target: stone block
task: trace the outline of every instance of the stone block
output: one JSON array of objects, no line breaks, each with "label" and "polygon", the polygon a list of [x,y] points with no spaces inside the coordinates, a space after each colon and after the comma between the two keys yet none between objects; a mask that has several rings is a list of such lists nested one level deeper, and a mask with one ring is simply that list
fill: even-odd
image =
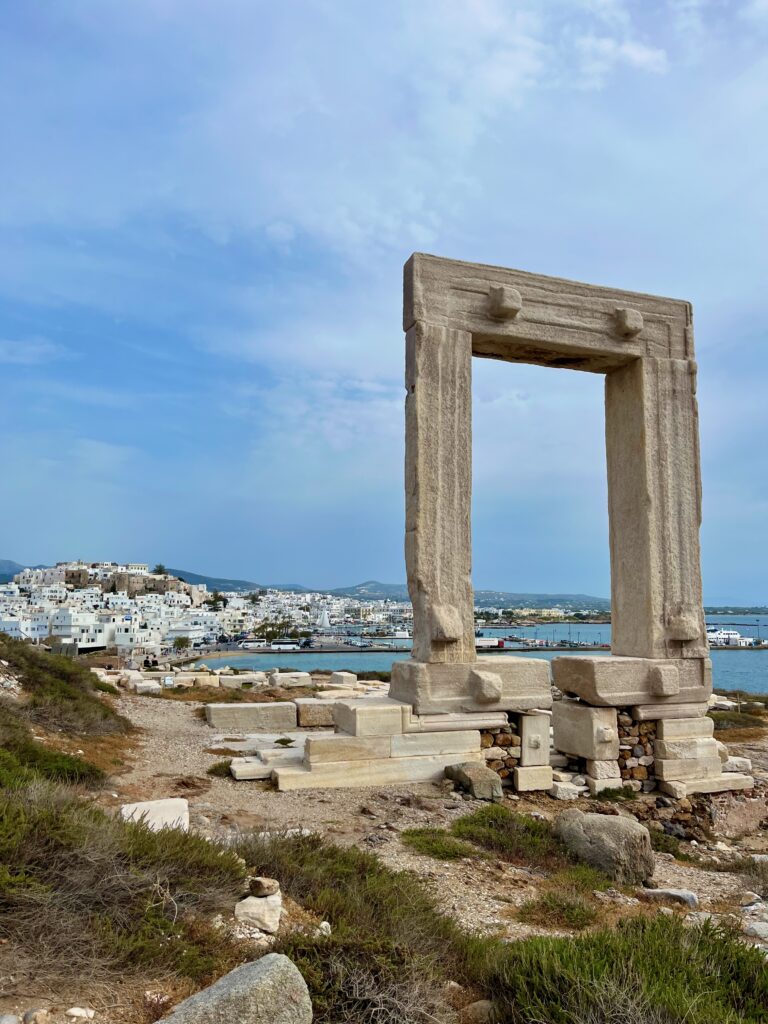
[{"label": "stone block", "polygon": [[[345,788],[427,781],[437,781],[443,777],[445,768],[455,763],[456,754],[447,754],[344,762],[313,765],[311,772],[306,766],[296,767],[279,767],[274,770],[273,777],[279,791],[331,788]],[[484,766],[479,750],[476,755],[463,755],[464,761],[475,760]]]},{"label": "stone block", "polygon": [[167,828],[177,828],[185,831],[189,831],[189,810],[188,801],[183,798],[168,798],[125,804],[120,807],[120,815],[124,820],[133,821],[140,821],[153,831],[160,831]]},{"label": "stone block", "polygon": [[685,781],[693,779],[706,779],[719,776],[722,770],[722,764],[716,752],[714,756],[688,759],[655,759],[655,773],[658,779],[666,781]]},{"label": "stone block", "polygon": [[317,698],[298,698],[294,700],[297,710],[297,718],[298,726],[302,728],[323,727],[333,727],[335,723],[332,703],[318,700]]},{"label": "stone block", "polygon": [[593,707],[573,701],[563,700],[554,703],[552,718],[554,733],[554,747],[562,752],[594,760],[610,760],[618,758],[619,746],[617,715],[615,708]]},{"label": "stone block", "polygon": [[270,687],[274,687],[286,689],[306,687],[312,687],[312,679],[309,672],[279,672],[272,675],[268,680]]},{"label": "stone block", "polygon": [[282,910],[282,894],[278,892],[268,896],[249,896],[241,900],[235,905],[234,913],[235,919],[270,934],[274,934],[278,931]]},{"label": "stone block", "polygon": [[234,690],[242,688],[242,678],[238,675],[219,675],[218,678],[220,688],[230,689]]},{"label": "stone block", "polygon": [[308,765],[348,761],[369,760],[391,757],[391,738],[387,736],[353,736],[340,733],[332,736],[320,737],[307,737],[304,749],[304,763]]},{"label": "stone block", "polygon": [[554,781],[549,791],[549,795],[553,798],[559,800],[577,800],[582,794],[581,788],[569,782],[558,782]]},{"label": "stone block", "polygon": [[477,761],[467,761],[446,766],[445,776],[459,784],[474,798],[488,801],[499,802],[503,799],[503,793],[500,776],[495,772]]},{"label": "stone block", "polygon": [[461,754],[480,751],[480,732],[468,730],[441,733],[407,734],[391,736],[391,757],[403,757],[446,754]]},{"label": "stone block", "polygon": [[655,743],[655,758],[660,759],[677,759],[720,758],[717,742],[711,738],[671,739],[657,739]]},{"label": "stone block", "polygon": [[162,687],[161,683],[153,681],[143,681],[135,683],[135,694],[142,695],[149,695],[162,692]]},{"label": "stone block", "polygon": [[538,791],[545,791],[551,789],[553,782],[553,773],[550,765],[534,765],[530,766],[515,767],[513,771],[514,789],[519,792]]},{"label": "stone block", "polygon": [[334,706],[334,720],[338,730],[353,736],[390,736],[401,734],[403,730],[403,718],[402,703],[386,698],[365,698],[357,700],[337,701]]},{"label": "stone block", "polygon": [[658,721],[656,734],[658,739],[665,741],[675,741],[712,738],[714,730],[714,720],[706,716],[694,718],[672,719],[663,718]]},{"label": "stone block", "polygon": [[667,698],[675,704],[700,703],[707,700],[712,691],[711,662],[709,658],[657,659],[614,656],[608,657],[565,657],[552,659],[553,682],[562,692],[578,696],[591,705],[624,707],[629,705],[648,702],[656,697],[660,702]]},{"label": "stone block", "polygon": [[278,732],[297,728],[297,712],[294,702],[243,703],[214,703],[206,705],[206,719],[209,726],[216,729],[239,732],[267,731]]},{"label": "stone block", "polygon": [[750,789],[754,788],[754,778],[750,776],[736,773],[724,773],[710,778],[692,779],[678,782],[674,781],[658,780],[658,791],[678,799],[699,793],[711,793]]},{"label": "stone block", "polygon": [[695,719],[705,715],[709,705],[704,701],[703,703],[676,704],[675,703],[663,704],[655,703],[651,704],[647,703],[632,706],[631,713],[634,720],[642,722],[664,719]]},{"label": "stone block", "polygon": [[[390,697],[411,704],[418,715],[473,711],[508,710],[522,711],[550,707],[552,702],[550,685],[549,664],[546,660],[506,656],[478,658],[473,662],[454,662],[428,663],[411,660],[393,663]],[[497,689],[499,694],[498,699],[492,696]]]},{"label": "stone block", "polygon": [[521,748],[520,759],[522,767],[545,766],[549,764],[550,748],[550,735],[551,715],[524,714],[520,716],[519,723],[521,738]]},{"label": "stone block", "polygon": [[620,777],[602,778],[594,778],[589,775],[586,779],[586,783],[590,796],[596,796],[604,790],[621,789],[624,784]]},{"label": "stone block", "polygon": [[747,775],[752,771],[752,763],[749,758],[738,756],[730,756],[724,764],[722,769],[724,773],[739,773]]},{"label": "stone block", "polygon": [[419,715],[414,713],[412,707],[407,704],[402,704],[403,714],[403,733],[459,731],[470,730],[486,730],[496,731],[509,725],[508,718],[505,712],[458,712],[439,714]]},{"label": "stone block", "polygon": [[344,671],[337,671],[331,673],[329,685],[333,687],[355,687],[358,682],[358,678],[355,673]]},{"label": "stone block", "polygon": [[296,965],[287,957],[281,954],[270,953],[255,961],[244,964],[177,1005],[171,1014],[163,1019],[163,1024],[223,1024],[227,1022],[240,1022],[250,1024],[311,1024],[313,1017],[312,1006],[306,983]]},{"label": "stone block", "polygon": [[[233,759],[230,768],[230,773],[235,781],[248,781],[265,780],[271,778],[274,767],[272,764],[268,764],[256,758],[250,758],[246,759]],[[297,755],[294,760],[295,765],[300,765],[302,762],[302,757]]]},{"label": "stone block", "polygon": [[588,759],[586,765],[587,775],[595,780],[615,779],[620,778],[620,769],[617,760],[596,760]]}]

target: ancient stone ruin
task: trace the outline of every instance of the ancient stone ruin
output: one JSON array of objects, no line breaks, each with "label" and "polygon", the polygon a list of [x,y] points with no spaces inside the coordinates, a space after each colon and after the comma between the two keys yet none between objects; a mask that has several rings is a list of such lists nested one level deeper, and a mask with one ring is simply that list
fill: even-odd
[{"label": "ancient stone ruin", "polygon": [[[699,541],[701,498],[696,384],[691,307],[687,302],[600,287],[506,269],[414,254],[405,265],[404,326],[406,333],[406,565],[414,618],[412,658],[394,665],[389,697],[338,702],[335,713],[336,734],[306,742],[302,764],[274,769],[279,788],[366,784],[435,778],[456,761],[488,760],[520,790],[553,788],[550,730],[561,761],[582,770],[591,793],[625,784],[677,795],[752,787],[750,776],[721,770],[727,752],[712,737],[712,721],[705,717],[712,686],[702,602]],[[473,356],[604,374],[612,605],[612,654],[608,657],[560,657],[551,662],[554,682],[567,698],[552,703],[549,662],[520,656],[476,656],[471,572],[471,405]]]}]

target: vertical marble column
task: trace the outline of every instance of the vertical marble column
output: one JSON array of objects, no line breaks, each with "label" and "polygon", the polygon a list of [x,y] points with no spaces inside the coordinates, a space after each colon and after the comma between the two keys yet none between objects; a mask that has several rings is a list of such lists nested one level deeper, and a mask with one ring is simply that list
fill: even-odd
[{"label": "vertical marble column", "polygon": [[406,334],[406,526],[405,549],[408,586],[414,612],[413,659],[420,662],[446,663],[475,662],[473,591],[471,581],[471,370],[472,350],[470,333],[417,321]]},{"label": "vertical marble column", "polygon": [[606,443],[608,476],[612,614],[612,654],[645,658],[704,658],[708,656],[702,600],[699,535],[701,516],[701,492],[696,379],[696,364],[692,360],[642,357],[606,374]]}]

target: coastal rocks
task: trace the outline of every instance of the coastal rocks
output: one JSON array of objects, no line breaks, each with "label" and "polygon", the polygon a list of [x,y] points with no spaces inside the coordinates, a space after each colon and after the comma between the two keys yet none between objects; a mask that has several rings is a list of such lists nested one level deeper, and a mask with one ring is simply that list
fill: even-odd
[{"label": "coastal rocks", "polygon": [[468,791],[470,795],[477,799],[495,802],[500,802],[503,798],[503,792],[500,778],[498,774],[478,762],[466,762],[445,767],[445,776],[452,780]]},{"label": "coastal rocks", "polygon": [[648,829],[631,818],[585,813],[574,808],[559,815],[554,824],[554,833],[576,858],[602,871],[614,880],[623,884],[638,884],[653,876],[654,858]]},{"label": "coastal rocks", "polygon": [[295,964],[287,956],[272,953],[237,968],[207,988],[180,1003],[171,1014],[163,1019],[164,1024],[288,1024],[311,1024],[313,1013],[307,985]]}]

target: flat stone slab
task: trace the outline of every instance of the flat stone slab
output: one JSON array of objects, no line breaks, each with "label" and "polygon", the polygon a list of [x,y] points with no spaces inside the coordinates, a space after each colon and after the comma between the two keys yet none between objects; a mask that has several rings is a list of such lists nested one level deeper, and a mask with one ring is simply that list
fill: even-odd
[{"label": "flat stone slab", "polygon": [[297,729],[297,710],[294,702],[243,703],[214,703],[206,705],[205,712],[208,725],[218,729],[230,729],[237,732],[246,732],[262,729],[266,730]]},{"label": "flat stone slab", "polygon": [[[312,766],[311,771],[307,768],[282,767],[275,769],[273,777],[279,791],[303,789],[346,788],[438,780],[443,777],[445,767],[456,762],[456,754],[437,755],[335,762]],[[478,750],[476,755],[463,755],[463,761],[478,760],[482,766],[484,762]]]},{"label": "flat stone slab", "polygon": [[503,654],[493,657],[478,658],[473,662],[447,663],[427,663],[411,659],[393,663],[390,690],[390,697],[412,705],[417,715],[470,711],[487,712],[515,710],[519,711],[552,707],[549,665],[548,661]]},{"label": "flat stone slab", "polygon": [[123,819],[128,821],[141,822],[152,831],[160,831],[167,828],[175,828],[185,831],[189,831],[189,808],[188,801],[183,798],[168,798],[157,800],[138,802],[121,805],[120,814]]},{"label": "flat stone slab", "polygon": [[660,792],[674,797],[678,799],[699,793],[708,793],[723,792],[750,789],[754,788],[754,780],[752,776],[742,775],[738,773],[724,773],[716,777],[681,781],[669,781],[659,780],[657,784]]},{"label": "flat stone slab", "polygon": [[670,704],[650,703],[632,706],[631,713],[634,720],[639,721],[648,721],[682,719],[692,719],[699,718],[705,715],[709,707],[708,702],[700,703],[679,704],[669,703]]},{"label": "flat stone slab", "polygon": [[707,658],[673,659],[658,659],[625,657],[613,655],[609,657],[557,657],[551,662],[554,683],[564,693],[578,696],[591,705],[622,707],[652,701],[661,704],[668,702],[673,704],[700,703],[708,699],[712,691],[711,661]]}]

